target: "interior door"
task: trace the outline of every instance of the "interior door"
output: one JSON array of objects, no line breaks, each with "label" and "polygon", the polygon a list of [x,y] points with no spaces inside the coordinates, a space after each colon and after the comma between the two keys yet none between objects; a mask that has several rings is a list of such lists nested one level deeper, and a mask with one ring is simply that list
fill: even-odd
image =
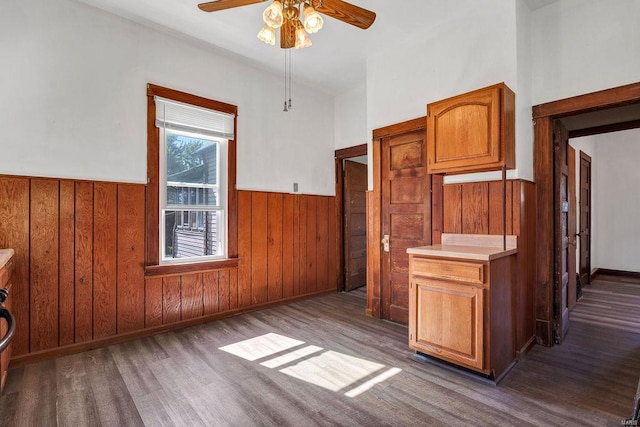
[{"label": "interior door", "polygon": [[366,233],[366,193],[368,184],[367,173],[367,165],[346,160],[344,166],[344,187],[343,191],[344,215],[344,243],[345,265],[345,291],[350,291],[365,285],[367,276],[366,271],[367,262],[366,253],[367,238]]},{"label": "interior door", "polygon": [[[560,121],[556,120],[554,124],[554,189],[555,211],[554,241],[555,249],[554,319],[555,341],[561,343],[569,328],[569,289],[575,286],[576,275],[575,268],[575,244],[572,240],[576,234],[570,232],[570,188],[568,131]],[[570,281],[575,282],[570,285]]]},{"label": "interior door", "polygon": [[577,302],[577,281],[576,277],[577,251],[577,241],[576,237],[577,227],[577,217],[576,178],[576,170],[575,149],[569,144],[567,150],[568,176],[569,181],[568,186],[569,216],[568,214],[568,260],[567,258],[569,276],[567,293],[568,311],[572,311]]},{"label": "interior door", "polygon": [[383,249],[381,253],[381,300],[382,318],[401,323],[408,324],[408,304],[409,288],[408,259],[407,248],[431,244],[431,179],[426,170],[426,130],[422,129],[382,138],[381,153],[381,210],[382,214],[381,229]]},{"label": "interior door", "polygon": [[580,283],[583,285],[589,284],[591,275],[591,241],[590,237],[591,231],[591,164],[592,158],[583,152],[580,152],[580,211],[579,216],[580,220],[579,237],[580,248],[579,265]]}]

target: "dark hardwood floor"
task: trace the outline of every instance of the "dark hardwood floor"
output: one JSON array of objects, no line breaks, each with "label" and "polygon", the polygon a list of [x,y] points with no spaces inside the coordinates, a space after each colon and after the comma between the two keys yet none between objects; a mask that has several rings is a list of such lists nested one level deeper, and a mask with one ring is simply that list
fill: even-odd
[{"label": "dark hardwood floor", "polygon": [[456,425],[541,426],[618,426],[630,414],[640,371],[640,334],[601,324],[572,322],[565,344],[551,348],[537,346],[496,386],[437,366],[415,362],[407,345],[407,328],[364,316],[365,294],[360,290],[347,294],[330,295],[83,353],[10,369],[5,395],[0,398],[0,425],[5,426],[131,426],[142,425],[153,426],[352,425],[375,426]]}]

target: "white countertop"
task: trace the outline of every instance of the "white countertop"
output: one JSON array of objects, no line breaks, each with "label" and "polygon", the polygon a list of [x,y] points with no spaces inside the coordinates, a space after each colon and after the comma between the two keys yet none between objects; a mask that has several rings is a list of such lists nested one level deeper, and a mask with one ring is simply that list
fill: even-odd
[{"label": "white countertop", "polygon": [[14,250],[12,249],[0,249],[0,268],[4,267],[5,265],[14,254]]},{"label": "white countertop", "polygon": [[511,255],[517,253],[517,248],[513,248],[505,250],[500,247],[478,246],[450,245],[433,245],[429,246],[417,247],[407,249],[407,253],[411,254],[428,256],[452,258],[465,259],[484,261],[488,261]]},{"label": "white countertop", "polygon": [[406,253],[410,254],[446,258],[453,258],[483,261],[489,261],[511,255],[517,253],[517,236],[507,236],[507,249],[505,250],[503,246],[504,240],[503,236],[497,235],[478,235],[448,234],[442,233],[442,244],[436,245],[408,248]]}]

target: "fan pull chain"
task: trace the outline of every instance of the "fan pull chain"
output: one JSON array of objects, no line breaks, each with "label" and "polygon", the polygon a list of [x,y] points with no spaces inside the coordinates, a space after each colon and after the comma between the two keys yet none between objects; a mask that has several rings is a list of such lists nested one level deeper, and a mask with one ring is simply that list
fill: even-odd
[{"label": "fan pull chain", "polygon": [[[284,84],[285,90],[284,105],[283,112],[287,112],[292,109],[291,86],[291,49],[285,49],[285,61]],[[288,103],[287,100],[287,93],[288,95]]]},{"label": "fan pull chain", "polygon": [[292,102],[291,95],[292,97],[291,86],[292,75],[291,66],[291,49],[288,49],[289,63],[289,92],[288,107],[289,111],[292,107]]},{"label": "fan pull chain", "polygon": [[284,55],[285,59],[284,72],[284,89],[285,93],[284,98],[284,105],[283,112],[287,112],[288,111],[287,98],[287,50],[285,50]]}]

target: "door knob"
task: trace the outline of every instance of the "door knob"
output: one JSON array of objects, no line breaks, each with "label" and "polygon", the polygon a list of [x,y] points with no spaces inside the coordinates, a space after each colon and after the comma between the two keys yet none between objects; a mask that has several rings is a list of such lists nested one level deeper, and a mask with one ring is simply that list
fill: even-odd
[{"label": "door knob", "polygon": [[385,234],[382,239],[381,242],[383,246],[383,249],[385,252],[389,252],[390,248],[390,235],[386,234]]}]

